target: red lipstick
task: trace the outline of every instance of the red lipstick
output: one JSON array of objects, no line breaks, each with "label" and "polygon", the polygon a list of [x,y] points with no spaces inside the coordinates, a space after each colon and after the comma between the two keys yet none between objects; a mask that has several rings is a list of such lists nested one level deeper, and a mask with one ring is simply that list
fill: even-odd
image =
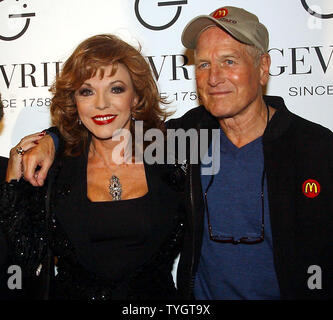
[{"label": "red lipstick", "polygon": [[104,125],[108,124],[112,122],[116,119],[117,115],[107,114],[105,115],[97,115],[93,117],[92,118],[95,124],[100,125]]}]

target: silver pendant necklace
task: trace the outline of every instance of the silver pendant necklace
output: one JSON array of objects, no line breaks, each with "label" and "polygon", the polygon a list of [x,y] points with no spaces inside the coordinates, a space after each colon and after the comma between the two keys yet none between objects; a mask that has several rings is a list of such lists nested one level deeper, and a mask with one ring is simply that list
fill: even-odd
[{"label": "silver pendant necklace", "polygon": [[122,186],[119,179],[116,175],[112,175],[111,180],[110,178],[109,192],[112,197],[113,202],[114,201],[117,200],[121,200],[122,190]]},{"label": "silver pendant necklace", "polygon": [[[120,179],[114,174],[113,173],[110,179],[109,178],[110,183],[108,189],[109,187],[109,194],[111,195],[112,199],[112,201],[117,201],[121,200],[122,190],[122,184],[120,183]],[[96,149],[94,145],[92,143],[95,153],[96,151],[97,156],[102,160],[105,165],[105,166],[109,168],[111,172],[113,171]]]}]

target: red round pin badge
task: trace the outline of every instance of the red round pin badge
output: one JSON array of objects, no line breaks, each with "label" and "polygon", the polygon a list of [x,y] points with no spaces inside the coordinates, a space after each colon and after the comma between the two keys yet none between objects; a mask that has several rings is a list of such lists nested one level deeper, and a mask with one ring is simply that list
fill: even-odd
[{"label": "red round pin badge", "polygon": [[302,189],[304,195],[309,198],[314,198],[318,196],[321,190],[319,182],[313,179],[309,179],[303,182]]},{"label": "red round pin badge", "polygon": [[228,14],[228,10],[225,8],[221,8],[219,10],[218,8],[215,12],[214,11],[213,18],[218,19],[222,17],[224,17]]}]

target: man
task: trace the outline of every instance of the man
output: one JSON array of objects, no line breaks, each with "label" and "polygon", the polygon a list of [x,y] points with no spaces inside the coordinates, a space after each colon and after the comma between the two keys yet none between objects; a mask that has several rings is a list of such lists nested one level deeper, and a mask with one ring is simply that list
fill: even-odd
[{"label": "man", "polygon": [[[217,150],[211,142],[205,156],[220,154],[219,172],[210,175],[202,174],[205,164],[188,163],[185,180],[186,205],[188,213],[188,224],[177,274],[179,290],[184,298],[209,299],[312,299],[332,297],[333,251],[333,202],[331,197],[333,176],[333,136],[329,130],[296,116],[287,110],[282,98],[263,96],[263,87],[268,83],[270,60],[268,53],[268,32],[255,15],[237,7],[223,7],[208,15],[198,16],[186,26],[182,36],[184,46],[195,51],[195,62],[197,86],[203,105],[190,111],[180,118],[168,121],[168,128],[199,129],[219,129],[221,150]],[[54,153],[53,143],[41,143],[36,150],[43,151],[36,156],[36,151],[25,155],[25,178],[37,185],[42,185],[52,158],[44,155]],[[43,170],[34,177],[34,169],[39,162]]]},{"label": "man", "polygon": [[[215,10],[208,16],[197,16],[183,30],[182,41],[185,47],[195,50],[195,65],[197,86],[203,105],[190,111],[181,118],[170,122],[169,126],[185,128],[221,128],[220,171],[214,176],[199,175],[203,165],[191,165],[188,170],[187,194],[189,195],[190,229],[179,265],[178,280],[179,287],[189,296],[193,292],[196,299],[298,299],[327,297],[332,294],[333,232],[333,202],[331,197],[333,176],[333,137],[329,130],[300,118],[287,110],[282,99],[278,97],[263,97],[263,87],[268,83],[270,60],[268,53],[268,31],[255,15],[237,7],[226,7]],[[312,270],[318,270],[317,287],[311,281]]]}]

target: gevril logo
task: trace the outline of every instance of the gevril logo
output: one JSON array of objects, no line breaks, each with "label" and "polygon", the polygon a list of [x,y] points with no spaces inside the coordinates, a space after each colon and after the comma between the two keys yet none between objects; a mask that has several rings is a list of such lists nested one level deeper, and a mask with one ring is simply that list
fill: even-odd
[{"label": "gevril logo", "polygon": [[155,26],[150,24],[143,19],[140,13],[139,6],[140,0],[136,0],[135,3],[135,13],[138,20],[143,26],[149,29],[156,31],[158,31],[166,29],[173,25],[178,19],[180,15],[182,8],[181,6],[187,4],[187,0],[177,1],[158,1],[157,5],[158,7],[173,6],[177,6],[177,9],[175,14],[168,23],[164,24],[165,25]]},{"label": "gevril logo", "polygon": [[[316,12],[314,6],[311,6],[311,9],[307,2],[307,0],[301,0],[301,2],[305,10],[310,14],[318,18],[324,19],[328,19],[333,18],[333,13],[329,13],[323,14],[320,12]],[[315,6],[319,8],[320,8],[319,4]]]},{"label": "gevril logo", "polygon": [[[19,13],[10,13],[4,18],[8,19],[8,21],[7,25],[10,30],[10,31],[8,35],[4,34],[5,30],[0,30],[0,40],[9,41],[15,40],[21,37],[27,31],[30,24],[30,18],[35,16],[35,13],[31,12],[29,13],[24,11],[27,7],[27,4],[23,4],[23,12]],[[25,23],[21,26],[19,26],[16,22],[15,24],[15,19],[25,19]],[[9,8],[12,10],[13,8],[16,12],[16,10],[21,11],[21,8],[16,5],[16,3],[20,0],[16,0],[15,5]],[[0,6],[6,1],[4,0],[0,0]],[[5,14],[5,10],[1,9],[0,11]],[[8,0],[6,2],[10,2]],[[3,19],[3,17],[0,18]]]}]

